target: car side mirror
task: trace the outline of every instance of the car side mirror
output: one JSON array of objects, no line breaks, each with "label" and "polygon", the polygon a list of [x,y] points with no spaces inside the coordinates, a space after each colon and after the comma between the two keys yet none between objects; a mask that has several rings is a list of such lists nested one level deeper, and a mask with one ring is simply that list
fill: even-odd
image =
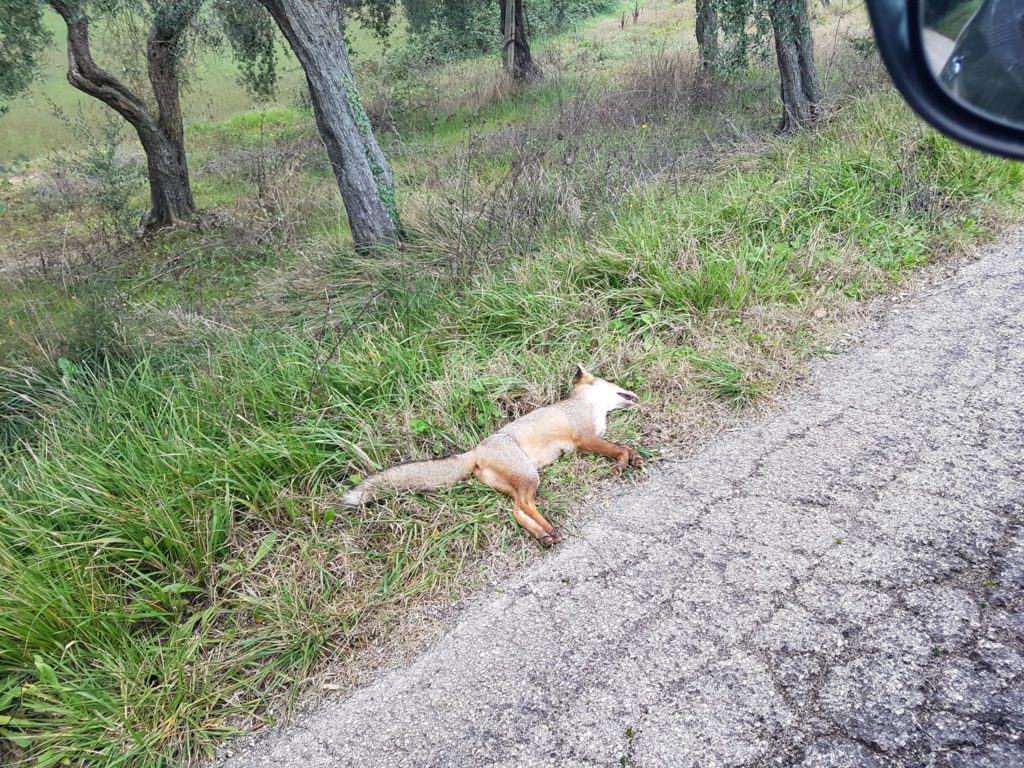
[{"label": "car side mirror", "polygon": [[913,109],[924,119],[945,134],[968,145],[1003,156],[1024,159],[1024,0],[868,0],[869,12],[882,58],[897,88]]}]

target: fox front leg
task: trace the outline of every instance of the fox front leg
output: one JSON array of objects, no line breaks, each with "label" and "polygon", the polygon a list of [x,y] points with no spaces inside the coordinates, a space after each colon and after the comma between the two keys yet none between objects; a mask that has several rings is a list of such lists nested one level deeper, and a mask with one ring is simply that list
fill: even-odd
[{"label": "fox front leg", "polygon": [[637,451],[631,447],[616,444],[596,436],[589,436],[576,439],[575,443],[577,450],[583,452],[600,454],[616,460],[616,464],[612,469],[613,474],[618,477],[628,466],[642,467],[644,463],[643,459]]}]

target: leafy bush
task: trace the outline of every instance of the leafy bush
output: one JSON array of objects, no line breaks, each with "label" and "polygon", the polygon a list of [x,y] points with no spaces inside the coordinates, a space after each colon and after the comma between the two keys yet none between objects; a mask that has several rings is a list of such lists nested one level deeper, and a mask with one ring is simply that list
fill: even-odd
[{"label": "leafy bush", "polygon": [[[404,54],[423,62],[454,61],[474,55],[496,51],[501,43],[498,8],[495,3],[478,0],[442,0],[436,3],[423,3],[416,0],[405,0],[404,6],[411,33]],[[534,0],[526,4],[526,17],[530,35],[537,36],[555,34],[618,5],[615,0]]]},{"label": "leafy bush", "polygon": [[106,115],[98,122],[89,121],[83,112],[72,116],[56,105],[52,105],[55,116],[84,149],[56,156],[54,164],[63,171],[64,182],[50,191],[53,205],[57,210],[78,205],[91,205],[101,216],[96,225],[110,230],[113,238],[134,232],[142,213],[134,200],[143,187],[145,176],[142,158],[133,154],[126,154],[123,148],[125,132],[124,123],[114,115]]}]

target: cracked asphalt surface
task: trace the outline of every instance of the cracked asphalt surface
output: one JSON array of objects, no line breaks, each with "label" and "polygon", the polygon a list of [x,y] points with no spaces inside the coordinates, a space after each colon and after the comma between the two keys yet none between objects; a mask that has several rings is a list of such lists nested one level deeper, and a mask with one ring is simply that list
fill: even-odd
[{"label": "cracked asphalt surface", "polygon": [[832,767],[939,766],[987,768],[1024,766],[1024,481],[1024,230],[1006,238],[983,258],[906,303],[851,352],[817,365],[804,391],[763,422],[722,435],[695,459],[661,465],[648,482],[593,502],[599,511],[581,533],[505,585],[505,591],[477,601],[436,645],[414,662],[284,728],[233,746],[224,768],[379,766],[474,766],[587,768],[601,766],[783,766]]}]

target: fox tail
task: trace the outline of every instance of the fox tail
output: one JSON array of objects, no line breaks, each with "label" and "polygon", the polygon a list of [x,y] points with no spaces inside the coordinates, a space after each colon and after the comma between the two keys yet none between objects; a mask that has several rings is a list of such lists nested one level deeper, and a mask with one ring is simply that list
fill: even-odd
[{"label": "fox tail", "polygon": [[355,507],[361,506],[375,499],[381,491],[394,490],[433,490],[463,481],[471,475],[475,467],[474,451],[464,453],[440,459],[407,463],[399,465],[371,476],[346,493],[342,499],[345,504]]}]

